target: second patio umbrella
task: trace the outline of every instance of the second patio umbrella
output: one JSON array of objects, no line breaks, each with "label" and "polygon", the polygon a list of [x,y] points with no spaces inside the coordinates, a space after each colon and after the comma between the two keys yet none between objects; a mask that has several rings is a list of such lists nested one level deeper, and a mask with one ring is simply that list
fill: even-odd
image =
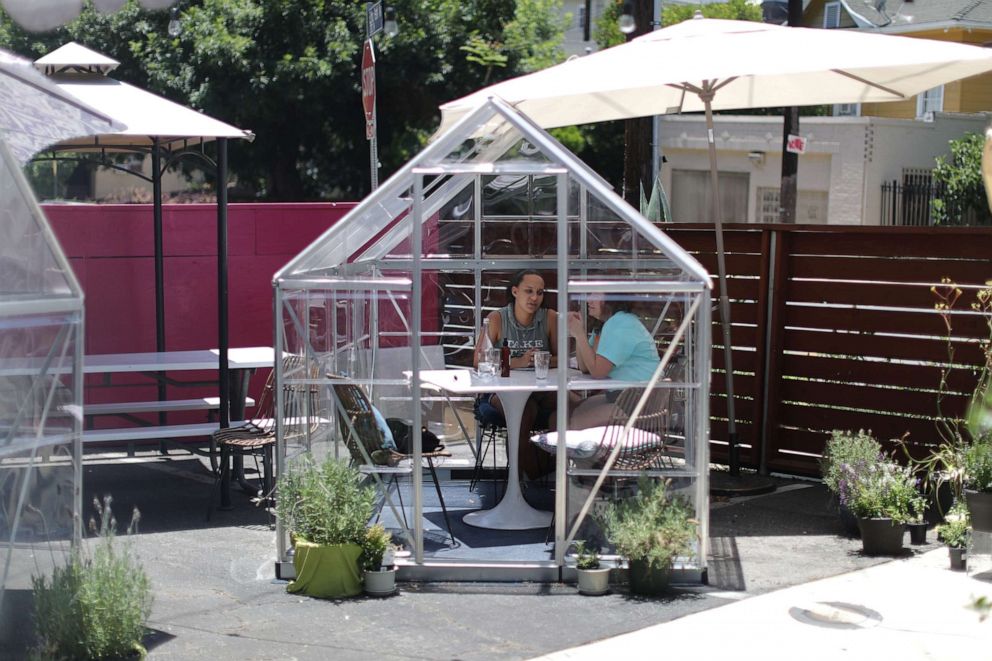
[{"label": "second patio umbrella", "polygon": [[669,113],[706,111],[720,291],[720,305],[727,385],[731,466],[735,471],[736,433],[734,409],[729,310],[712,110],[765,107],[898,101],[943,84],[992,70],[992,49],[923,39],[840,30],[796,28],[752,22],[708,19],[698,17],[642,36],[624,44],[488,87],[442,106],[441,132],[486,98],[497,96],[518,108],[543,127],[548,128]]}]

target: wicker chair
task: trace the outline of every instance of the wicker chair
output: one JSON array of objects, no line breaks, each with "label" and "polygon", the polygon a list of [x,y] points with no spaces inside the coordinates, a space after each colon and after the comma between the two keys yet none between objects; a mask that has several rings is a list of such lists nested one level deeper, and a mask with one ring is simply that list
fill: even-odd
[{"label": "wicker chair", "polygon": [[[273,456],[276,439],[275,410],[275,370],[271,370],[256,407],[255,416],[239,425],[218,430],[212,436],[213,444],[220,456],[220,467],[215,475],[221,483],[222,494],[227,493],[230,487],[230,465],[232,457],[242,462],[244,457],[250,456],[262,462],[260,487],[252,487],[239,473],[238,478],[244,489],[266,499],[272,495],[274,484]],[[288,436],[312,433],[320,423],[318,401],[319,386],[312,384],[295,384],[283,385],[284,415],[284,433]],[[303,356],[291,355],[284,358],[282,366],[284,379],[288,377],[297,380],[305,369],[308,375],[307,380],[313,381],[319,372],[314,365],[309,365]]]},{"label": "wicker chair", "polygon": [[[372,406],[364,390],[359,385],[341,382],[331,382],[336,401],[334,406],[339,428],[354,465],[363,473],[376,476],[380,482],[383,477],[388,478],[382,490],[384,502],[389,502],[389,491],[394,488],[400,503],[400,510],[406,529],[410,530],[397,479],[404,475],[412,475],[413,467],[404,460],[412,460],[412,455],[401,453],[394,449],[385,447],[385,439],[376,421]],[[421,455],[432,478],[441,507],[446,527],[453,545],[457,544],[453,535],[444,498],[439,484],[434,461],[439,458],[451,456],[441,444],[431,452],[423,452]],[[328,375],[332,380],[337,377]]]},{"label": "wicker chair", "polygon": [[[564,442],[568,456],[567,475],[589,486],[601,475],[610,455],[617,454],[607,474],[604,486],[609,484],[610,488],[598,491],[606,498],[615,500],[620,497],[624,485],[633,484],[641,473],[674,468],[668,436],[670,389],[656,388],[649,394],[644,406],[635,418],[626,436],[624,430],[644,392],[644,388],[630,388],[621,392],[615,401],[614,412],[607,425],[565,432]],[[553,455],[557,452],[561,434],[550,432],[534,436],[531,440],[541,448]],[[549,540],[554,524],[553,520],[547,536]]]}]

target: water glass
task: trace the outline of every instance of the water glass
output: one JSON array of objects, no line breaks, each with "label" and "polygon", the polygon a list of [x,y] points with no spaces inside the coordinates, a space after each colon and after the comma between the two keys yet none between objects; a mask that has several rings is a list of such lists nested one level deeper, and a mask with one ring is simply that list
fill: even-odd
[{"label": "water glass", "polygon": [[551,354],[547,351],[539,351],[534,354],[534,359],[535,375],[538,380],[544,380],[548,378],[551,359]]},{"label": "water glass", "polygon": [[484,350],[480,358],[478,366],[478,373],[479,377],[485,379],[494,377],[499,372],[499,349],[495,348],[489,348],[488,350]]}]

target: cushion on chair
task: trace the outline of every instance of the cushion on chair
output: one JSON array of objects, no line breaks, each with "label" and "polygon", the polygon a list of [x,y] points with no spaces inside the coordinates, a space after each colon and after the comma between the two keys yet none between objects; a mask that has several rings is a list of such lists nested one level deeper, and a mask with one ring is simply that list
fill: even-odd
[{"label": "cushion on chair", "polygon": [[[604,458],[611,446],[606,440],[621,437],[623,432],[623,426],[615,425],[593,427],[580,430],[570,430],[566,432],[565,445],[568,456],[573,459],[588,460],[598,460]],[[641,448],[654,447],[660,447],[664,445],[663,438],[656,434],[635,428],[631,428],[629,435],[624,441],[625,446],[636,446]],[[557,451],[559,432],[548,432],[535,435],[530,440],[553,455]]]}]

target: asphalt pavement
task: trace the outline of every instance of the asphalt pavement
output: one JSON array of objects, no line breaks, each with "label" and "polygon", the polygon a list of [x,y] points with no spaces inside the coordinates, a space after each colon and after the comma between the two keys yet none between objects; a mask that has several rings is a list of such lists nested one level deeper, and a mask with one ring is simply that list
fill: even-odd
[{"label": "asphalt pavement", "polygon": [[[270,516],[236,491],[235,509],[206,516],[213,480],[199,460],[181,455],[86,464],[84,484],[87,498],[111,492],[118,512],[137,506],[142,512],[141,530],[131,539],[152,580],[155,599],[147,642],[150,659],[476,659],[521,659],[599,649],[601,657],[628,640],[623,634],[641,635],[680,621],[678,633],[735,649],[733,638],[710,636],[726,608],[745,608],[759,597],[832,577],[857,576],[863,570],[885,564],[912,563],[938,548],[932,530],[925,546],[907,546],[905,555],[896,559],[863,556],[859,540],[846,537],[824,487],[817,482],[777,479],[778,490],[768,495],[715,500],[711,505],[709,585],[679,587],[663,598],[639,598],[618,587],[605,597],[580,597],[572,585],[521,583],[404,583],[393,597],[323,601],[287,594],[284,583],[274,579],[275,536]],[[750,632],[734,629],[734,635],[757,637],[766,650],[776,651],[777,629],[752,620]],[[0,658],[22,658],[24,647],[13,645],[0,654]],[[802,647],[789,647],[790,654],[763,658],[807,658]]]}]

